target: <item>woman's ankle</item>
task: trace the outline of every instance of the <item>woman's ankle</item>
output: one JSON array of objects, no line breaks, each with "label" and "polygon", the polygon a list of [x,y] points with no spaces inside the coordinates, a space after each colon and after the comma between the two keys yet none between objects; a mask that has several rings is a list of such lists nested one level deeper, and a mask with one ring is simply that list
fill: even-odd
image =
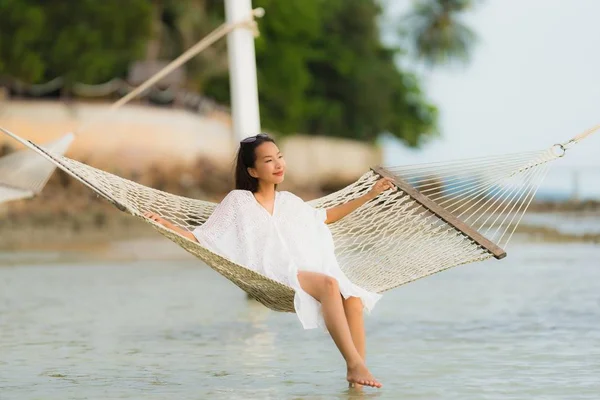
[{"label": "woman's ankle", "polygon": [[349,369],[354,369],[362,366],[365,365],[364,362],[360,356],[357,357],[351,360],[348,360],[346,361],[348,370]]}]

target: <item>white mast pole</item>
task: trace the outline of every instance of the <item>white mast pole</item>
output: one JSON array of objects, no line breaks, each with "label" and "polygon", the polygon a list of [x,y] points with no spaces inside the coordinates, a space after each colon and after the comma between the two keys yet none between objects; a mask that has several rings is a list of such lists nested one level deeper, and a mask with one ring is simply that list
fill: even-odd
[{"label": "white mast pole", "polygon": [[[254,41],[254,31],[248,27],[240,26],[228,34],[227,40],[228,52],[233,129],[235,136],[239,140],[260,133],[260,122]],[[228,23],[235,23],[245,19],[251,18],[252,9],[251,0],[225,0],[226,19]]]}]

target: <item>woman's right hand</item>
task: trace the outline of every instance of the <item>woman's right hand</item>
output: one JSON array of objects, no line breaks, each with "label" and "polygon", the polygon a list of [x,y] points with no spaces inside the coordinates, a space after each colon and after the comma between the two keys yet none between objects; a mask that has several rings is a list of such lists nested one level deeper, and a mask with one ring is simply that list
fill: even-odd
[{"label": "woman's right hand", "polygon": [[177,225],[163,218],[159,215],[153,212],[144,212],[143,216],[147,218],[180,235],[185,237],[193,241],[198,242],[197,238],[195,237],[193,233],[187,230],[177,226]]},{"label": "woman's right hand", "polygon": [[143,214],[145,217],[162,225],[165,225],[166,221],[167,220],[165,220],[157,214],[152,212],[147,212]]}]

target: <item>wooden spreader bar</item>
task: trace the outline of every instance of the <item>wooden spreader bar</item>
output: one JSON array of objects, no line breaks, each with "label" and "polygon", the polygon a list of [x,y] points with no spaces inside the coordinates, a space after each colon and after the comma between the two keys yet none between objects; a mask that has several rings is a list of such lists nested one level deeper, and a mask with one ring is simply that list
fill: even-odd
[{"label": "wooden spreader bar", "polygon": [[487,250],[497,259],[501,259],[507,256],[505,251],[494,243],[486,238],[469,225],[459,219],[444,208],[416,189],[407,182],[398,177],[393,175],[380,167],[375,167],[370,169],[380,176],[391,179],[397,187],[397,188],[405,193],[428,210],[453,227]]}]

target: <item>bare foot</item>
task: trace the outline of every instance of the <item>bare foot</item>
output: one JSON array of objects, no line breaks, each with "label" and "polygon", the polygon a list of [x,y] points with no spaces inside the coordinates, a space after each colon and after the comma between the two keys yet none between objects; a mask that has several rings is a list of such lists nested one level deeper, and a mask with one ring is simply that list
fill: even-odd
[{"label": "bare foot", "polygon": [[359,364],[355,366],[348,366],[347,371],[347,379],[351,384],[355,384],[369,386],[379,388],[383,385],[377,381],[371,374],[367,368],[364,364]]}]

